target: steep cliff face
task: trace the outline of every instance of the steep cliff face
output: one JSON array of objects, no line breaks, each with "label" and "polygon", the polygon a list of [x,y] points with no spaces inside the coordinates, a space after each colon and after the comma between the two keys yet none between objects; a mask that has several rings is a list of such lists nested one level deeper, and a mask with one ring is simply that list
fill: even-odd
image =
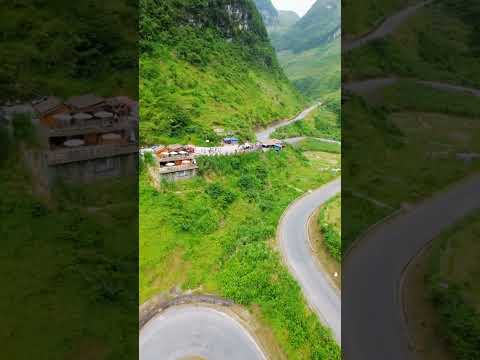
[{"label": "steep cliff face", "polygon": [[288,80],[279,65],[260,14],[251,0],[140,0],[140,59],[141,137],[142,143],[165,142],[193,142],[200,143],[206,140],[217,140],[213,129],[219,127],[232,131],[246,138],[252,138],[254,127],[291,115],[302,106],[302,99]]},{"label": "steep cliff face", "polygon": [[279,13],[275,7],[273,5],[270,0],[254,0],[255,4],[258,10],[262,16],[264,22],[267,28],[274,26],[277,26],[279,21]]}]

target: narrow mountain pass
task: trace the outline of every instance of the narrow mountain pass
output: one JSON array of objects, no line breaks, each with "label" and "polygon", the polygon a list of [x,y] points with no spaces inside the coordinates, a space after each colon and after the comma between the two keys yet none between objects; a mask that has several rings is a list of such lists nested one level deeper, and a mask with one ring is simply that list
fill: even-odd
[{"label": "narrow mountain pass", "polygon": [[223,360],[227,359],[232,360],[266,360],[265,355],[245,327],[229,315],[219,310],[210,307],[197,305],[188,305],[169,308],[152,319],[140,330],[139,344],[140,360],[154,360],[158,359],[171,360],[195,358],[193,359]]},{"label": "narrow mountain pass", "polygon": [[282,254],[291,272],[299,283],[309,304],[319,317],[331,330],[337,342],[341,344],[341,303],[340,294],[321,267],[317,260],[313,255],[309,242],[307,225],[311,214],[323,204],[340,192],[341,188],[341,180],[337,179],[324,186],[300,198],[287,209],[282,218],[278,230],[278,238]]},{"label": "narrow mountain pass", "polygon": [[[413,359],[412,347],[404,317],[401,296],[404,271],[415,256],[443,231],[473,211],[480,208],[480,174],[476,174],[456,184],[427,200],[415,205],[411,209],[385,221],[372,229],[357,242],[343,261],[344,288],[343,293],[344,308],[343,315],[346,320],[344,330],[348,335],[342,343],[345,359],[381,359],[402,360]],[[369,331],[365,331],[367,324]]]}]

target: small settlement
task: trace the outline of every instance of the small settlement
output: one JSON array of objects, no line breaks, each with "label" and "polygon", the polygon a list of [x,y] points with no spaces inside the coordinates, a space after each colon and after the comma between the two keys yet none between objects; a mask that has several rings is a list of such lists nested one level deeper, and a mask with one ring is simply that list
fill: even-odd
[{"label": "small settlement", "polygon": [[105,98],[91,94],[86,94],[79,96],[74,96],[64,101],[54,96],[43,97],[32,102],[29,106],[32,122],[36,125],[40,145],[40,149],[28,149],[25,153],[25,158],[36,178],[41,179],[48,185],[53,179],[60,179],[67,182],[90,182],[101,177],[135,175],[137,171],[137,161],[138,145],[137,138],[138,116],[138,103],[125,96]]}]

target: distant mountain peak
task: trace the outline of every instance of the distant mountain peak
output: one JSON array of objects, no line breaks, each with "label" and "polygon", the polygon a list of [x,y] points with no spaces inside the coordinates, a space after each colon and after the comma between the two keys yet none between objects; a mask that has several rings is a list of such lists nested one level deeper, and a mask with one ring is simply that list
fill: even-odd
[{"label": "distant mountain peak", "polygon": [[262,16],[264,22],[268,32],[272,35],[277,36],[284,33],[299,20],[300,20],[300,16],[296,12],[288,10],[277,10],[273,5],[271,0],[254,0],[255,5]]},{"label": "distant mountain peak", "polygon": [[278,20],[279,14],[277,10],[273,5],[271,1],[272,0],[254,0],[254,2],[263,19],[265,24],[268,27],[273,26],[278,24]]},{"label": "distant mountain peak", "polygon": [[341,21],[340,17],[341,11],[341,7],[340,0],[317,0],[312,6],[305,16],[298,20],[294,25],[290,27],[288,31],[279,38],[275,38],[274,45],[279,50],[291,50],[295,52],[310,49],[331,41],[339,37],[341,32]]}]

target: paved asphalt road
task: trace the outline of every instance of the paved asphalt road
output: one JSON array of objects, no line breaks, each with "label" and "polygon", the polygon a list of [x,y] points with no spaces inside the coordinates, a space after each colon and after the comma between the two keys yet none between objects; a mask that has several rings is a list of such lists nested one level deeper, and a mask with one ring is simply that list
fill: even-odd
[{"label": "paved asphalt road", "polygon": [[341,143],[340,141],[324,138],[312,137],[302,136],[298,136],[300,137],[295,137],[282,140],[286,143],[291,144],[296,144],[303,140],[310,138],[313,139],[318,140],[318,141],[327,143],[336,144],[340,145]]},{"label": "paved asphalt road", "polygon": [[[393,85],[402,80],[402,78],[394,77],[385,77],[383,78],[378,78],[356,81],[344,84],[342,89],[358,94],[366,94],[377,91],[385,87]],[[408,80],[414,81],[418,84],[427,86],[438,90],[468,94],[473,96],[480,97],[480,90],[474,88],[451,84],[433,81],[428,81],[404,78]]]},{"label": "paved asphalt road", "polygon": [[342,316],[346,320],[343,326],[343,351],[345,360],[407,360],[413,358],[409,345],[409,338],[403,316],[401,300],[401,281],[404,269],[415,256],[432,240],[448,228],[473,211],[480,208],[480,173],[455,185],[443,192],[415,206],[406,212],[373,229],[367,236],[361,239],[361,244],[353,248],[343,262],[343,311]]},{"label": "paved asphalt road", "polygon": [[292,273],[301,286],[307,301],[320,318],[332,331],[335,338],[340,345],[341,342],[341,301],[339,292],[330,281],[325,273],[321,271],[318,263],[312,253],[308,239],[307,223],[310,216],[318,207],[340,192],[341,188],[341,180],[337,179],[301,198],[289,207],[285,213],[279,226],[279,240],[282,253]]},{"label": "paved asphalt road", "polygon": [[321,104],[316,104],[304,110],[304,111],[294,118],[290,120],[279,122],[265,129],[260,130],[256,133],[257,139],[258,141],[262,142],[268,140],[273,132],[277,129],[284,126],[288,125],[301,120],[303,119],[311,112]]},{"label": "paved asphalt road", "polygon": [[192,357],[213,360],[266,360],[265,356],[254,340],[243,326],[228,315],[212,308],[192,305],[175,307],[168,309],[151,320],[141,329],[139,342],[140,360],[170,360],[187,359]]},{"label": "paved asphalt road", "polygon": [[393,32],[396,28],[402,24],[407,20],[419,10],[426,5],[427,5],[434,0],[427,0],[403,9],[400,11],[389,17],[383,22],[375,29],[367,34],[356,39],[344,41],[343,47],[342,51],[347,52],[364,45],[372,41],[383,38]]}]

